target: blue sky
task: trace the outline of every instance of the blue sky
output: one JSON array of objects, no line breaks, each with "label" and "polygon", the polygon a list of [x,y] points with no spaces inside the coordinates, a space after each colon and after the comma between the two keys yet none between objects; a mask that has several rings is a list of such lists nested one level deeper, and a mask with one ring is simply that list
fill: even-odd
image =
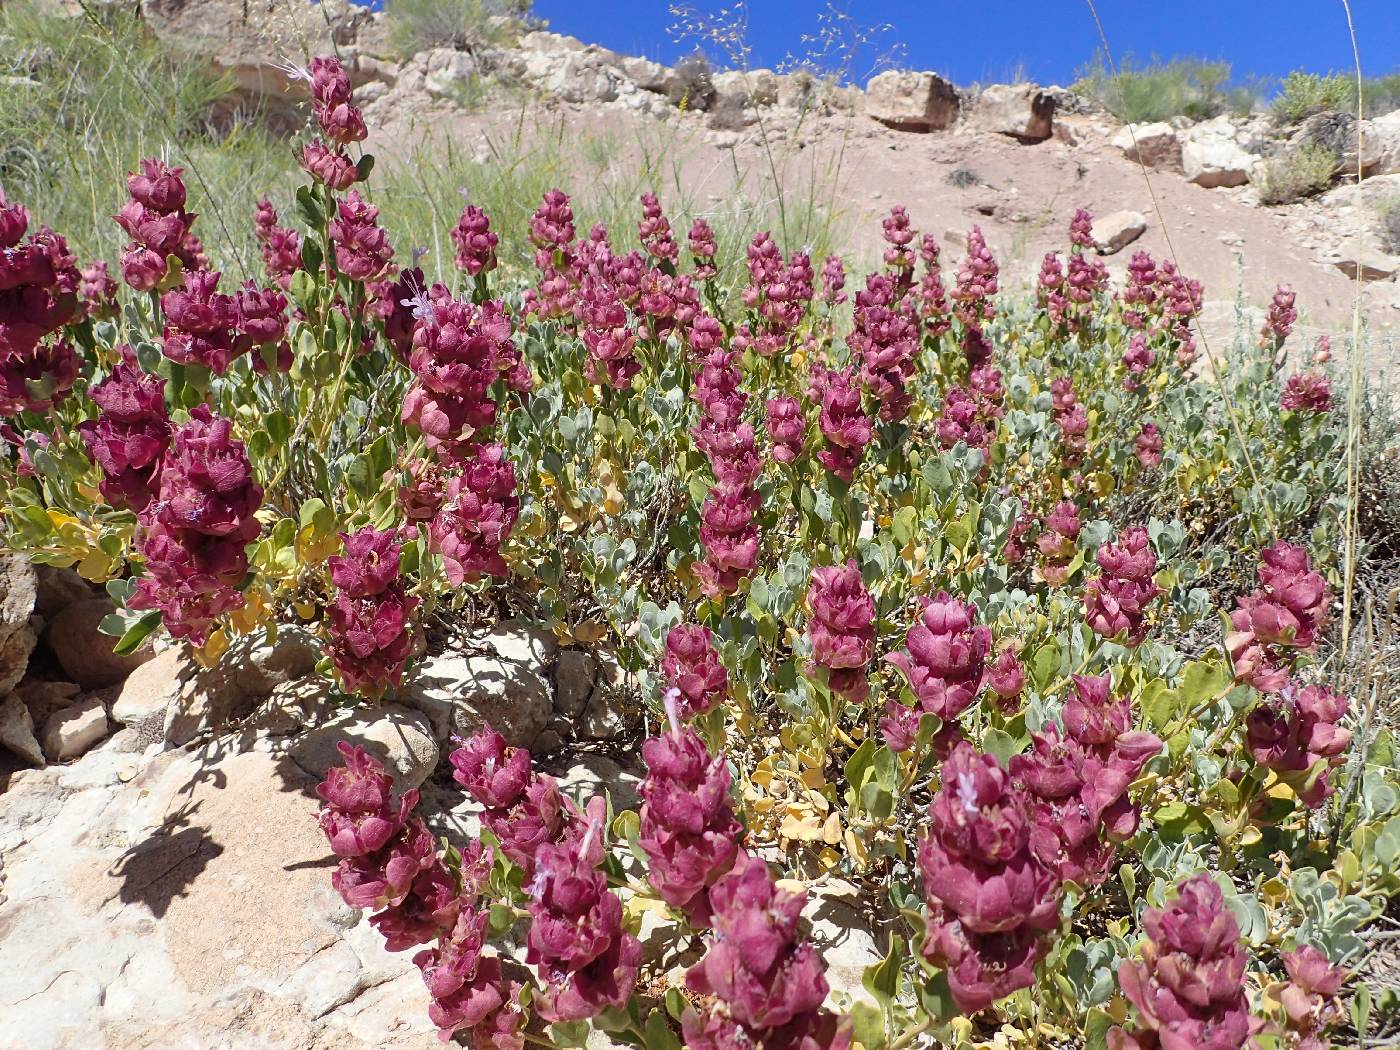
[{"label": "blue sky", "polygon": [[[888,38],[905,44],[905,66],[938,70],[961,84],[1007,80],[1018,70],[1040,83],[1068,83],[1099,48],[1099,37],[1085,0],[837,0],[837,5],[863,23],[886,22],[894,28]],[[1278,77],[1295,68],[1319,72],[1351,69],[1351,52],[1342,0],[1095,0],[1116,60],[1129,53],[1140,59],[1186,55],[1230,61],[1238,82],[1249,76]],[[674,21],[665,0],[535,0],[534,11],[556,30],[626,53],[646,55],[669,63],[695,48],[667,34]],[[748,0],[748,38],[753,49],[752,66],[774,66],[787,54],[803,52],[802,35],[815,33],[826,0]],[[1352,0],[1364,72],[1375,75],[1400,70],[1400,0]],[[868,48],[857,65],[857,79],[863,79],[875,54]],[[690,0],[690,7],[713,14],[722,3]]]}]

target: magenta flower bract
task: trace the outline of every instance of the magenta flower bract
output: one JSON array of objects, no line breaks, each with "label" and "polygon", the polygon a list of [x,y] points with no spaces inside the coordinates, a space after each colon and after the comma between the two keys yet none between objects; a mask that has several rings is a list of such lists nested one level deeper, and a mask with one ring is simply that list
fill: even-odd
[{"label": "magenta flower bract", "polygon": [[1248,957],[1241,943],[1239,927],[1214,880],[1203,872],[1180,885],[1179,896],[1161,909],[1146,908],[1142,921],[1149,937],[1143,944],[1141,962],[1126,960],[1119,967],[1119,983],[1124,995],[1136,1009],[1136,1026],[1111,1031],[1110,1047],[1161,1048],[1165,1050],[1237,1050],[1245,1045],[1251,1030],[1249,1007],[1243,981]]},{"label": "magenta flower bract", "polygon": [[1278,696],[1265,699],[1251,711],[1246,721],[1247,745],[1258,763],[1274,771],[1280,779],[1292,786],[1305,805],[1315,809],[1333,793],[1329,781],[1329,770],[1343,761],[1343,754],[1351,740],[1351,732],[1339,725],[1347,710],[1347,699],[1320,685],[1299,686],[1291,683],[1282,687]]},{"label": "magenta flower bract", "polygon": [[977,608],[941,592],[933,599],[921,598],[921,620],[907,631],[905,642],[907,651],[888,654],[883,659],[903,672],[922,713],[934,713],[942,722],[950,722],[975,703],[983,687],[987,658],[991,648],[992,636],[989,628],[975,623]]},{"label": "magenta flower bract", "polygon": [[455,263],[463,272],[472,277],[495,270],[498,264],[496,250],[499,240],[498,235],[491,231],[489,218],[483,208],[468,204],[464,209],[450,235],[456,248]]},{"label": "magenta flower bract", "polygon": [[967,234],[967,253],[957,275],[955,286],[950,296],[954,304],[954,313],[963,324],[970,327],[979,327],[984,321],[991,320],[995,312],[990,300],[998,291],[999,268],[986,243],[979,226],[974,225]]},{"label": "magenta flower bract", "polygon": [[640,791],[644,801],[640,813],[639,845],[649,856],[648,880],[666,902],[686,913],[693,927],[708,925],[710,906],[706,890],[731,869],[738,855],[742,828],[735,817],[728,795],[731,779],[724,757],[711,755],[698,735],[691,729],[677,725],[670,732],[643,742],[643,757],[649,771]]},{"label": "magenta flower bract", "polygon": [[1288,665],[1293,651],[1309,652],[1315,647],[1321,630],[1328,618],[1329,590],[1321,574],[1310,570],[1307,553],[1301,548],[1280,540],[1262,553],[1258,572],[1261,586],[1248,596],[1241,597],[1230,616],[1232,627],[1224,639],[1238,680],[1250,683],[1263,692],[1278,692],[1289,680]]},{"label": "magenta flower bract", "polygon": [[159,494],[140,515],[143,536],[139,544],[149,575],[140,578],[128,605],[136,609],[161,609],[166,630],[175,638],[187,637],[196,645],[203,645],[216,617],[243,606],[244,598],[237,588],[249,569],[245,546],[256,538],[262,528],[254,515],[262,502],[263,489],[255,483],[244,445],[232,437],[232,424],[202,404],[191,411],[191,420],[176,430],[161,467]]},{"label": "magenta flower bract", "polygon": [[443,557],[446,575],[454,587],[487,575],[506,576],[510,571],[499,551],[514,527],[520,510],[514,467],[500,444],[478,446],[474,458],[464,464],[461,474],[449,479],[443,505],[431,523],[429,531],[432,549]]},{"label": "magenta flower bract", "polygon": [[1280,284],[1273,295],[1260,333],[1259,342],[1262,347],[1272,347],[1276,350],[1282,346],[1292,331],[1297,318],[1296,301],[1296,294],[1289,285]]},{"label": "magenta flower bract", "polygon": [[1146,638],[1145,607],[1163,591],[1153,580],[1157,565],[1146,527],[1134,527],[1124,531],[1116,543],[1105,543],[1098,548],[1096,559],[1102,573],[1086,582],[1083,600],[1086,621],[1095,632],[1107,638],[1123,636],[1129,646],[1139,645]]},{"label": "magenta flower bract", "polygon": [[859,568],[853,559],[843,566],[826,566],[813,569],[806,601],[810,615],[807,625],[807,634],[812,646],[812,664],[808,674],[819,668],[829,689],[851,702],[860,703],[870,694],[867,669],[874,655],[875,629],[875,603],[864,585]]},{"label": "magenta flower bract", "polygon": [[766,426],[772,444],[771,453],[776,462],[785,464],[794,462],[804,449],[806,437],[806,422],[800,401],[795,396],[766,399]]},{"label": "magenta flower bract", "polygon": [[1134,454],[1143,468],[1151,468],[1161,464],[1164,445],[1159,428],[1153,422],[1146,422],[1134,439],[1133,446]]},{"label": "magenta flower bract", "polygon": [[1326,374],[1318,371],[1305,371],[1290,375],[1286,381],[1281,400],[1281,407],[1287,411],[1323,414],[1330,410],[1332,402],[1332,394],[1330,381]]},{"label": "magenta flower bract", "polygon": [[713,229],[704,217],[696,217],[688,234],[688,247],[694,260],[694,275],[697,280],[705,281],[717,276],[716,257],[719,250]]},{"label": "magenta flower bract", "polygon": [[420,601],[407,593],[399,578],[401,546],[392,532],[365,528],[352,535],[342,534],[345,554],[327,559],[332,580],[339,592],[333,605],[327,607],[328,651],[346,689],[371,697],[400,682],[413,643],[409,623]]},{"label": "magenta flower bract", "polygon": [[142,512],[158,490],[160,463],[170,440],[172,429],[164,401],[165,379],[142,371],[131,348],[123,345],[119,348],[122,358],[105,379],[90,389],[90,395],[101,411],[97,419],[79,423],[78,431],[90,456],[105,474],[100,486],[104,499],[114,507],[126,507],[138,513]]},{"label": "magenta flower bract", "polygon": [[352,190],[337,205],[337,215],[329,222],[329,233],[334,249],[336,271],[352,280],[363,282],[373,280],[385,274],[392,264],[393,252],[386,233],[377,223],[380,210],[363,199],[357,191]]},{"label": "magenta flower bract", "polygon": [[929,810],[932,825],[919,844],[918,863],[931,917],[923,951],[934,964],[944,967],[954,999],[964,1013],[975,1013],[999,998],[1034,983],[1034,967],[1044,952],[1043,933],[1057,924],[1060,894],[1058,879],[1037,860],[1030,847],[1030,822],[1025,798],[993,756],[978,754],[968,743],[956,744],[943,766],[941,787]]},{"label": "magenta flower bract", "polygon": [[682,623],[672,627],[667,634],[661,669],[669,684],[679,690],[679,716],[686,720],[708,712],[728,696],[728,673],[719,659],[710,630],[700,625]]},{"label": "magenta flower bract", "polygon": [[823,962],[811,943],[800,936],[799,925],[806,893],[791,893],[777,887],[761,859],[741,854],[733,870],[709,890],[715,930],[702,960],[686,972],[686,987],[696,993],[715,996],[723,1004],[724,1013],[688,1011],[683,1022],[688,1046],[759,1046],[813,1049],[848,1046],[849,1025],[840,1026],[820,1009],[829,989]]},{"label": "magenta flower bract", "polygon": [[822,466],[845,482],[850,483],[868,445],[874,437],[873,424],[862,408],[860,387],[851,368],[836,372],[816,366],[812,370],[808,396],[820,404],[819,425],[826,444],[817,456]]}]

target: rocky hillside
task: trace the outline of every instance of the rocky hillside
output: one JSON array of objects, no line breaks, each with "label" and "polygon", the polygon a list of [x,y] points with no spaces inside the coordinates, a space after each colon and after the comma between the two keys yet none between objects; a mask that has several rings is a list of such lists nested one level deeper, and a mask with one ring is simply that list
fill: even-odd
[{"label": "rocky hillside", "polygon": [[[970,224],[979,223],[1013,283],[1032,284],[1043,252],[1062,243],[1065,218],[1078,205],[1100,216],[1100,249],[1120,274],[1136,249],[1170,257],[1207,287],[1206,334],[1222,341],[1234,327],[1237,296],[1258,311],[1280,281],[1297,289],[1304,333],[1348,331],[1359,269],[1367,324],[1384,338],[1400,321],[1400,257],[1390,254],[1382,217],[1386,202],[1400,199],[1400,110],[1359,124],[1347,114],[1324,113],[1287,128],[1260,114],[1124,127],[1099,104],[1064,88],[1015,83],[964,91],[931,72],[887,71],[860,88],[834,86],[805,73],[713,72],[692,61],[670,68],[546,31],[516,33],[506,45],[431,49],[401,61],[394,56],[384,15],[342,3],[322,5],[322,13],[276,0],[245,6],[204,0],[147,0],[147,18],[166,37],[205,50],[264,106],[291,114],[305,85],[289,79],[282,65],[332,41],[351,65],[381,161],[405,160],[424,139],[479,150],[502,135],[542,128],[579,146],[602,142],[618,168],[638,162],[643,139],[663,129],[680,189],[697,200],[720,202],[759,182],[767,192],[810,193],[815,185],[839,213],[843,237],[857,253],[875,248],[880,212],[906,203],[916,225],[957,246]],[[1363,182],[1340,173],[1329,190],[1293,203],[1268,206],[1270,180],[1307,144],[1321,144],[1339,158],[1339,172],[1355,172],[1359,130]]]}]

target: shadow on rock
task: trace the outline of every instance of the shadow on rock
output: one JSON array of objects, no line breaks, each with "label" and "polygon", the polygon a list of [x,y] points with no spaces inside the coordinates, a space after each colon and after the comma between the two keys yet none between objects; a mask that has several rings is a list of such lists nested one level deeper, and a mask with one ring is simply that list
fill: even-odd
[{"label": "shadow on rock", "polygon": [[144,904],[156,918],[163,918],[175,898],[184,896],[214,858],[224,853],[224,847],[212,838],[207,827],[191,822],[200,804],[194,803],[175,812],[159,827],[125,853],[112,868],[111,874],[123,881],[118,896],[123,902]]}]

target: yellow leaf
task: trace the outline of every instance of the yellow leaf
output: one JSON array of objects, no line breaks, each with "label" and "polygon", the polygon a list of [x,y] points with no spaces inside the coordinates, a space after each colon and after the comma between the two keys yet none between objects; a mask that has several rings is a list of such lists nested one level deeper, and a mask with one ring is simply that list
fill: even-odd
[{"label": "yellow leaf", "polygon": [[836,845],[840,843],[842,838],[842,826],[839,814],[831,812],[823,825],[823,841],[830,845]]},{"label": "yellow leaf", "polygon": [[593,644],[603,639],[608,633],[608,627],[596,620],[589,619],[572,627],[571,632],[574,639],[585,644]]},{"label": "yellow leaf", "polygon": [[207,668],[214,666],[228,649],[229,641],[227,634],[222,628],[218,628],[209,637],[205,645],[194,651],[194,657],[201,666]]},{"label": "yellow leaf", "polygon": [[802,812],[794,807],[790,806],[784,817],[779,830],[779,836],[784,839],[802,842],[812,842],[820,840],[822,836],[822,824],[815,814]]},{"label": "yellow leaf", "polygon": [[112,559],[97,547],[93,547],[77,565],[76,570],[81,577],[92,582],[100,583],[104,582],[112,575],[113,567]]}]

